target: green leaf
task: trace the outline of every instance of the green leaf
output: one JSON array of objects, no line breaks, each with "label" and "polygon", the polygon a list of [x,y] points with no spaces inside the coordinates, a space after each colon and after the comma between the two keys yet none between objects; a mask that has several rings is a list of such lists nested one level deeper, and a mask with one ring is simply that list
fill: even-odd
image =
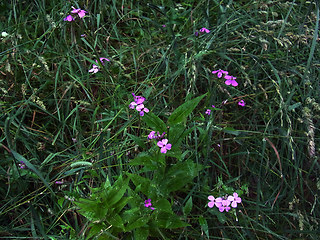
[{"label": "green leaf", "polygon": [[294,104],[289,106],[288,109],[290,111],[295,110],[293,109],[297,108],[301,106],[301,102],[296,103]]},{"label": "green leaf", "polygon": [[23,156],[11,149],[10,149],[15,159],[20,162],[21,161],[23,161],[28,169],[32,170],[39,178],[50,191],[54,194],[54,193],[48,182],[45,179],[35,166],[26,159]]},{"label": "green leaf", "polygon": [[185,227],[190,225],[181,220],[180,219],[179,217],[170,213],[166,212],[160,212],[158,215],[156,220],[155,221],[157,227],[162,228],[171,229]]},{"label": "green leaf", "polygon": [[137,219],[126,227],[126,231],[131,231],[138,228],[145,226],[147,225],[145,224],[147,224],[149,220],[149,216],[144,216],[142,217],[141,217]]},{"label": "green leaf", "polygon": [[142,148],[146,148],[146,147],[145,143],[141,140],[141,138],[131,134],[127,133],[128,136],[137,144]]},{"label": "green leaf", "polygon": [[160,134],[162,134],[162,132],[166,132],[167,131],[167,127],[165,123],[157,116],[154,113],[150,112],[146,114],[142,117],[142,119],[149,127],[155,131],[159,131]]},{"label": "green leaf", "polygon": [[208,239],[210,239],[209,237],[209,233],[208,226],[207,222],[205,218],[202,217],[204,216],[200,216],[199,219],[199,223],[201,227],[201,228],[206,235]]},{"label": "green leaf", "polygon": [[176,109],[171,115],[168,120],[168,124],[170,127],[174,125],[175,124],[181,123],[186,121],[187,116],[195,109],[198,104],[206,95],[207,94],[203,94],[203,95],[188,101],[183,104]]},{"label": "green leaf", "polygon": [[236,136],[240,135],[240,131],[237,130],[231,127],[224,127],[222,131],[226,133],[228,133]]},{"label": "green leaf", "polygon": [[112,214],[112,216],[107,218],[107,221],[114,227],[120,228],[123,231],[125,231],[124,224],[122,218],[121,219],[120,215],[116,214]]},{"label": "green leaf", "polygon": [[159,199],[159,200],[154,202],[154,207],[157,209],[161,210],[163,212],[173,213],[170,202],[166,199]]},{"label": "green leaf", "polygon": [[149,234],[149,229],[147,228],[139,228],[135,230],[134,233],[134,239],[145,240],[148,238]]},{"label": "green leaf", "polygon": [[128,187],[129,179],[128,177],[126,180],[122,180],[122,176],[120,176],[108,192],[108,196],[106,200],[107,203],[109,207],[113,206],[115,204],[122,198]]},{"label": "green leaf", "polygon": [[158,187],[162,190],[163,193],[169,194],[168,193],[182,189],[185,185],[193,181],[193,179],[197,176],[198,172],[202,169],[202,166],[194,163],[193,162],[192,160],[188,160],[183,162],[179,162],[169,168],[168,172],[166,173],[161,182],[161,186]]},{"label": "green leaf", "polygon": [[187,204],[183,207],[183,211],[185,216],[189,214],[191,212],[193,204],[192,200],[192,196],[190,196],[190,197],[186,203]]}]

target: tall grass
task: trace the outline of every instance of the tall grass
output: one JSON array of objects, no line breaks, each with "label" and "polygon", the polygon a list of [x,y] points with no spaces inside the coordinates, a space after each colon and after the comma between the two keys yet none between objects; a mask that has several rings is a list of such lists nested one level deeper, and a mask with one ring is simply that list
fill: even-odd
[{"label": "tall grass", "polygon": [[[161,169],[155,169],[147,162],[131,163],[143,160],[144,153],[153,154],[155,148],[146,138],[153,126],[147,119],[153,115],[165,123],[179,106],[206,93],[206,95],[183,122],[168,128],[173,147],[178,144],[180,131],[183,136],[179,149],[174,149],[162,158],[166,174],[175,166],[179,166],[171,177],[179,177],[178,170],[183,170],[183,161],[190,174],[185,177],[188,184],[174,191],[159,190],[164,200],[159,201],[158,206],[166,206],[187,225],[179,227],[142,226],[150,235],[149,239],[318,239],[319,233],[319,120],[320,104],[319,65],[319,1],[194,1],[112,1],[90,0],[68,1],[12,1],[0,2],[1,39],[0,50],[1,161],[0,166],[1,190],[0,219],[0,239],[87,239],[93,220],[76,203],[84,199],[92,199],[103,184],[109,192],[121,190],[121,175],[131,179],[123,195],[131,199],[144,198],[145,184],[136,184],[142,176],[158,186],[167,184],[166,179],[159,178]],[[207,207],[209,195],[225,194],[236,190],[241,192],[242,202],[235,211],[222,213]],[[137,232],[114,232],[111,224],[91,239],[139,239]],[[145,97],[151,113],[143,117],[128,108],[132,98],[131,92]],[[228,86],[210,71],[224,69],[237,78],[239,87]],[[71,6],[88,11],[87,17],[70,22],[62,21],[71,11]],[[111,59],[95,75],[87,72],[100,57]],[[125,209],[139,207],[139,202],[129,201]],[[202,27],[210,28],[210,33],[194,35]],[[211,105],[216,105],[209,117],[204,113]],[[242,107],[237,104],[243,98],[247,106]],[[157,208],[156,199],[152,199],[153,205]],[[22,160],[26,168],[19,168]]]}]

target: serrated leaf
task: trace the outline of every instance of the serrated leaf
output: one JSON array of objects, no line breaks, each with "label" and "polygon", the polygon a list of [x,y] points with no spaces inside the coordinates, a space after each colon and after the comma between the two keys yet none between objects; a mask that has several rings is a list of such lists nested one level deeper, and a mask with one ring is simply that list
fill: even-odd
[{"label": "serrated leaf", "polygon": [[173,126],[175,124],[181,123],[186,121],[187,116],[195,109],[198,104],[206,95],[207,94],[203,94],[203,95],[188,101],[183,104],[176,109],[170,116],[168,120],[168,124],[169,126]]}]

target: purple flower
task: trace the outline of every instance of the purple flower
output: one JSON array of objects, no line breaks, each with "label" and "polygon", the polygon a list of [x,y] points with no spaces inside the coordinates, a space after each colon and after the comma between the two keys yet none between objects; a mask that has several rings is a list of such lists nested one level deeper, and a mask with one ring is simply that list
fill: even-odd
[{"label": "purple flower", "polygon": [[136,96],[133,92],[132,94],[134,98],[134,102],[137,104],[142,104],[145,100],[145,98],[141,96]]},{"label": "purple flower", "polygon": [[25,169],[26,167],[25,163],[22,161],[20,161],[19,166],[21,169]]},{"label": "purple flower", "polygon": [[226,79],[225,84],[227,85],[238,86],[238,83],[234,80],[237,78],[232,76],[226,75],[224,78]]},{"label": "purple flower", "polygon": [[210,30],[209,30],[205,28],[201,28],[199,31],[201,32],[210,33]]},{"label": "purple flower", "polygon": [[157,143],[157,146],[161,148],[161,153],[165,153],[168,151],[166,150],[171,150],[172,145],[169,143],[168,144],[168,139],[164,139],[160,141]]},{"label": "purple flower", "polygon": [[[94,64],[93,63],[93,68],[88,71],[91,72],[96,73],[100,70],[99,66],[98,66]],[[106,60],[107,61],[111,61],[108,59],[103,57],[99,59],[102,65],[104,65],[104,62],[102,61]],[[97,64],[99,63],[97,62],[99,61],[95,60]]]},{"label": "purple flower", "polygon": [[139,112],[140,116],[144,116],[144,112],[147,113],[149,112],[149,109],[145,108],[143,104],[139,104],[136,108],[136,110],[140,112],[140,114]]},{"label": "purple flower", "polygon": [[220,78],[222,77],[222,74],[226,74],[227,76],[228,72],[220,69],[218,70],[212,71],[213,74],[217,74],[217,77]]},{"label": "purple flower", "polygon": [[238,195],[235,191],[232,196],[228,196],[227,200],[231,202],[231,206],[234,208],[236,208],[238,203],[242,203],[240,202],[242,201],[240,197],[238,197]]},{"label": "purple flower", "polygon": [[73,13],[77,13],[80,18],[83,18],[86,14],[87,12],[85,10],[81,10],[80,8],[78,9],[74,9],[70,12]]},{"label": "purple flower", "polygon": [[223,212],[225,209],[227,213],[231,208],[229,206],[231,202],[229,200],[223,199],[222,198],[221,205],[220,207],[219,205],[219,211],[222,212]]},{"label": "purple flower", "polygon": [[155,133],[155,131],[151,131],[149,135],[148,134],[148,139],[150,139],[150,140],[154,138],[156,138]]},{"label": "purple flower", "polygon": [[65,19],[64,17],[64,21],[70,21],[68,22],[74,21],[74,18],[70,15],[68,15]]},{"label": "purple flower", "polygon": [[196,37],[197,35],[198,37],[199,33],[197,31],[194,33]]},{"label": "purple flower", "polygon": [[166,26],[167,25],[163,25],[161,26],[165,28]]},{"label": "purple flower", "polygon": [[152,210],[156,209],[154,208],[153,208],[151,203],[151,199],[147,199],[149,200],[145,200],[144,205],[146,207],[151,209]]},{"label": "purple flower", "polygon": [[215,105],[212,105],[212,108],[215,108]]},{"label": "purple flower", "polygon": [[59,184],[59,185],[63,184],[63,181],[56,181],[55,184]]},{"label": "purple flower", "polygon": [[244,100],[240,100],[238,103],[238,105],[242,106],[243,108],[246,104]]},{"label": "purple flower", "polygon": [[205,114],[210,115],[211,114],[211,110],[209,109],[207,109],[205,113]]},{"label": "purple flower", "polygon": [[90,72],[97,73],[99,71],[99,67],[95,65],[93,65],[93,68],[88,71],[88,72],[92,73]]},{"label": "purple flower", "polygon": [[222,198],[218,197],[220,198],[214,198],[211,194],[209,197],[208,195],[208,199],[211,201],[208,203],[208,207],[211,208],[214,206],[218,207],[218,209],[221,205],[222,207]]}]

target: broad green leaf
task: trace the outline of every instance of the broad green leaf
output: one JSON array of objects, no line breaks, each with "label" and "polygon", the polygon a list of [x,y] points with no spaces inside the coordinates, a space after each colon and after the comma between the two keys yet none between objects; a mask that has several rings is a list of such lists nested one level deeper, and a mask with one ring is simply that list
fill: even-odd
[{"label": "broad green leaf", "polygon": [[108,216],[107,219],[107,221],[113,226],[111,227],[115,227],[119,228],[124,231],[125,230],[123,221],[121,217],[119,216],[121,215],[116,214],[112,214],[112,216]]},{"label": "broad green leaf", "polygon": [[156,220],[155,221],[157,227],[162,228],[171,229],[185,227],[190,225],[181,220],[180,219],[179,217],[173,214],[166,212],[160,212],[158,215]]},{"label": "broad green leaf", "polygon": [[129,223],[126,227],[126,231],[131,231],[138,228],[145,226],[148,222],[150,217],[148,216],[144,216],[142,217],[141,217],[137,219],[130,224]]},{"label": "broad green leaf", "polygon": [[159,199],[159,200],[154,202],[154,204],[153,204],[155,208],[161,210],[163,212],[173,213],[171,206],[171,205],[167,199]]},{"label": "broad green leaf", "polygon": [[174,125],[175,124],[181,123],[186,121],[187,116],[195,109],[198,104],[206,95],[207,94],[203,94],[203,95],[188,101],[183,104],[176,109],[170,116],[168,120],[168,123],[170,127]]},{"label": "broad green leaf", "polygon": [[112,206],[118,202],[123,196],[128,188],[129,178],[128,178],[125,180],[122,179],[122,176],[120,176],[108,192],[108,196],[106,200],[108,204],[108,206]]},{"label": "broad green leaf", "polygon": [[162,132],[166,132],[167,131],[167,127],[165,123],[157,116],[154,113],[150,112],[146,114],[142,117],[142,119],[149,127],[155,131],[159,131],[160,134],[162,134]]},{"label": "broad green leaf", "polygon": [[191,212],[193,204],[192,200],[192,196],[190,196],[190,197],[187,201],[185,206],[183,208],[184,215],[186,216]]},{"label": "broad green leaf", "polygon": [[134,239],[144,240],[148,240],[147,239],[149,235],[149,229],[147,228],[139,228],[135,230],[134,233]]}]

